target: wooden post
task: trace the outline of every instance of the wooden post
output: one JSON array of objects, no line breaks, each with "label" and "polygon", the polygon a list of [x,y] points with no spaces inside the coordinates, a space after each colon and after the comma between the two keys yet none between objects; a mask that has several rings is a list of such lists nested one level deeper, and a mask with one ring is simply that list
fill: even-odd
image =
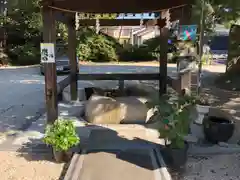
[{"label": "wooden post", "polygon": [[[160,31],[160,68],[159,66],[160,71],[159,88],[159,90],[160,96],[167,93],[167,60],[168,48],[168,44],[169,30],[165,25],[163,28],[161,21],[163,20],[159,18],[158,20],[158,24]],[[164,18],[164,17],[165,16],[161,17]]]},{"label": "wooden post", "polygon": [[204,37],[205,21],[205,5],[206,5],[204,0],[201,0],[202,9],[201,12],[200,29],[199,46],[199,59],[198,76],[198,85],[197,94],[199,95],[201,91],[201,84],[202,86],[201,82],[202,68],[202,59],[203,53]]},{"label": "wooden post", "polygon": [[167,92],[167,62],[168,44],[168,36],[169,32],[168,28],[164,27],[162,27],[160,33],[161,33],[160,36],[161,39],[160,40],[160,72],[160,95],[166,94]]},{"label": "wooden post", "polygon": [[71,79],[70,88],[71,96],[71,100],[77,100],[78,96],[78,92],[77,75],[77,70],[78,62],[76,52],[76,37],[75,20],[73,19],[71,19],[68,24],[68,54],[70,62],[70,73]]},{"label": "wooden post", "polygon": [[124,80],[119,80],[119,90],[122,94],[124,91]]},{"label": "wooden post", "polygon": [[[45,81],[45,95],[46,101],[47,117],[47,121],[48,123],[52,123],[58,118],[58,114],[57,95],[57,82],[56,67],[56,63],[47,63],[44,65]],[[43,7],[42,11],[43,23],[43,39],[44,43],[54,43],[55,45],[56,37],[56,32],[54,15],[53,10],[47,7]]]}]

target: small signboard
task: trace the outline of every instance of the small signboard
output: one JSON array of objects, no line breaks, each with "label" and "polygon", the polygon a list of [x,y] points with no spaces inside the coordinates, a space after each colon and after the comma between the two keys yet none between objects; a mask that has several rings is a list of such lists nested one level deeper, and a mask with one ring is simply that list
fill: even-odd
[{"label": "small signboard", "polygon": [[179,39],[182,40],[186,41],[187,40],[195,41],[196,40],[197,32],[197,25],[180,25],[179,28]]},{"label": "small signboard", "polygon": [[41,46],[41,63],[55,63],[55,45],[52,43],[41,43],[40,48]]}]

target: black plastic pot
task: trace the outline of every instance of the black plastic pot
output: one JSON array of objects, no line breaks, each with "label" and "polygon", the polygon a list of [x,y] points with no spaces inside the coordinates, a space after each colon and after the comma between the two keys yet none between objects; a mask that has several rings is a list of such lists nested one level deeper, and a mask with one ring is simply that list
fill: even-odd
[{"label": "black plastic pot", "polygon": [[165,162],[170,165],[172,168],[176,169],[180,169],[184,168],[185,165],[187,161],[187,153],[189,145],[186,141],[185,144],[184,148],[178,149],[172,148],[169,146],[165,146],[167,147],[162,150],[163,157],[164,155],[164,160],[168,162]]},{"label": "black plastic pot", "polygon": [[219,142],[226,142],[232,137],[234,130],[234,122],[230,120],[225,118],[212,116],[209,116],[205,118],[203,124],[205,139],[210,142],[214,144],[216,144]]},{"label": "black plastic pot", "polygon": [[57,163],[68,162],[71,160],[73,153],[70,151],[59,151],[53,150],[53,153],[54,159]]},{"label": "black plastic pot", "polygon": [[53,152],[54,160],[58,163],[62,163],[64,160],[64,152],[63,151],[59,151],[53,150]]}]

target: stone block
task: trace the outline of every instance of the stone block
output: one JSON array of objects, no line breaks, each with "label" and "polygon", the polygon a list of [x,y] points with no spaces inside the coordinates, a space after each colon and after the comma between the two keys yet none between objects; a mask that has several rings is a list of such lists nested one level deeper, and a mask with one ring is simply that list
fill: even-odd
[{"label": "stone block", "polygon": [[131,96],[127,97],[121,97],[113,98],[101,96],[93,95],[86,104],[85,113],[86,120],[91,123],[100,124],[116,124],[127,123],[125,124],[136,123],[142,124],[146,123],[147,118],[148,110],[147,106],[144,104],[148,101],[147,100],[146,98],[135,97]]},{"label": "stone block", "polygon": [[[71,100],[70,86],[68,86],[63,90],[62,95],[62,97],[64,102],[70,102]],[[80,101],[84,101],[86,100],[85,89],[86,88],[78,88],[78,99],[76,100]]]}]

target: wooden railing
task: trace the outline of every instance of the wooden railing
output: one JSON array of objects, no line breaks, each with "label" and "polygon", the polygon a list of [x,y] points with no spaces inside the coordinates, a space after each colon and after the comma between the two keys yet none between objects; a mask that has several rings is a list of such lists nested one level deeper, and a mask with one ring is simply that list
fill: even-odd
[{"label": "wooden railing", "polygon": [[[118,80],[119,82],[119,88],[122,89],[124,88],[124,80],[156,80],[161,81],[160,77],[160,73],[145,73],[141,74],[133,73],[117,73],[119,74],[113,73],[115,74],[77,74],[77,79],[80,80]],[[184,88],[185,90],[186,88],[190,89],[191,85],[191,70],[186,69],[181,71],[180,71],[175,78],[168,76],[167,79],[167,84],[180,94]],[[57,84],[57,90],[58,94],[61,94],[64,88],[68,86],[71,82],[71,74]]]},{"label": "wooden railing", "polygon": [[68,76],[59,82],[57,84],[57,93],[58,95],[61,94],[65,87],[67,87],[71,82],[71,77],[69,74]]}]

